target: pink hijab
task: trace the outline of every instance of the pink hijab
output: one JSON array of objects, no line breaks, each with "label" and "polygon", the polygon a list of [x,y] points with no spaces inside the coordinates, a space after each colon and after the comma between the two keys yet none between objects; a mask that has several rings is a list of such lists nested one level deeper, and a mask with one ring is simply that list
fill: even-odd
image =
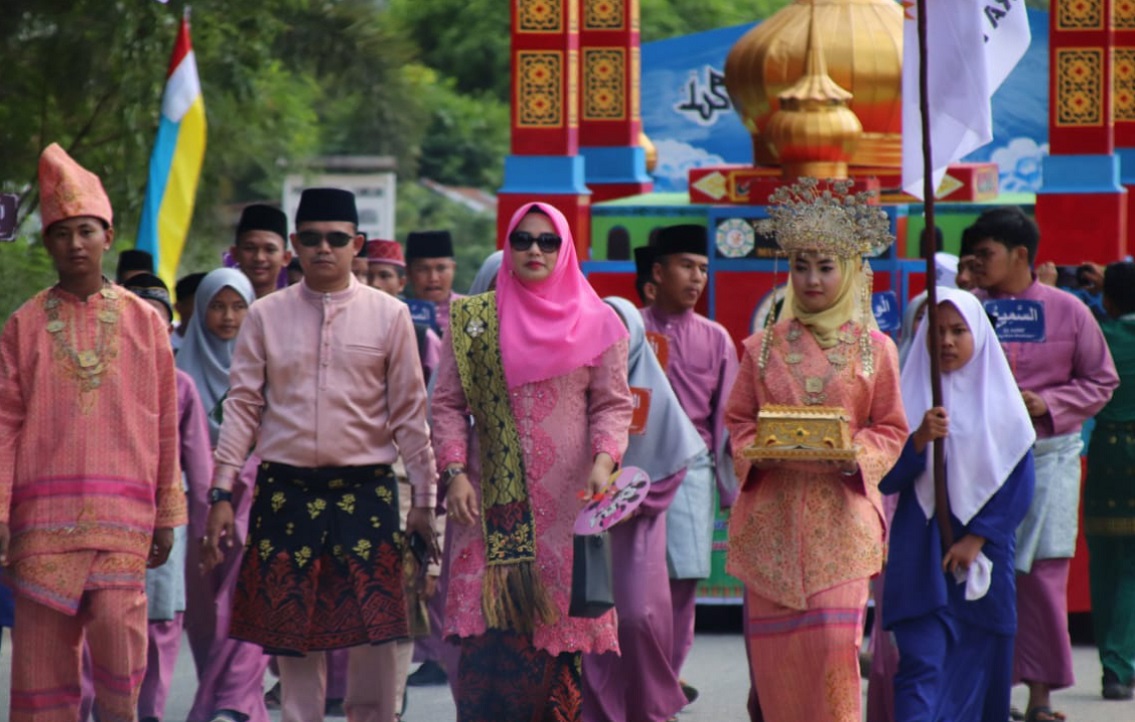
[{"label": "pink hijab", "polygon": [[514,276],[511,254],[506,241],[502,267],[499,273],[496,288],[502,361],[508,386],[512,388],[563,375],[579,367],[597,365],[600,357],[609,347],[628,336],[626,328],[613,310],[601,300],[580,271],[572,235],[566,219],[558,209],[545,203],[530,203],[521,207],[513,216],[507,229],[510,234],[530,211],[537,208],[548,216],[563,241],[555,267],[548,278],[536,284],[524,285]]}]

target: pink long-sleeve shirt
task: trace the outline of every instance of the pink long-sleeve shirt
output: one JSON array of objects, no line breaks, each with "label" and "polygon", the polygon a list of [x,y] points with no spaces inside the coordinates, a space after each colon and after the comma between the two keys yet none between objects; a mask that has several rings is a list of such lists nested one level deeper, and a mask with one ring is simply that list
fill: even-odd
[{"label": "pink long-sleeve shirt", "polygon": [[1038,343],[1009,342],[1001,344],[1020,389],[1037,393],[1048,407],[1047,413],[1033,420],[1038,439],[1077,433],[1085,420],[1092,417],[1107,403],[1119,381],[1113,361],[1099,326],[1084,303],[1069,293],[1034,281],[1025,291],[1017,295],[977,293],[983,301],[990,298],[1033,300],[1044,304],[1046,341]]},{"label": "pink long-sleeve shirt", "polygon": [[237,339],[230,371],[230,389],[224,404],[224,418],[216,451],[215,486],[230,489],[255,442],[256,454],[263,460],[307,468],[391,464],[401,455],[412,485],[415,506],[435,506],[437,474],[426,421],[426,393],[413,325],[406,304],[380,291],[360,284],[352,277],[348,289],[333,293],[316,293],[303,282],[269,295],[251,306]]},{"label": "pink long-sleeve shirt", "polygon": [[723,478],[732,461],[724,451],[725,426],[724,421],[725,406],[738,371],[738,354],[732,340],[723,326],[692,311],[675,315],[667,314],[653,307],[640,309],[646,330],[666,337],[669,342],[666,375],[682,407],[715,458],[718,488],[724,503],[729,504],[736,492]]}]

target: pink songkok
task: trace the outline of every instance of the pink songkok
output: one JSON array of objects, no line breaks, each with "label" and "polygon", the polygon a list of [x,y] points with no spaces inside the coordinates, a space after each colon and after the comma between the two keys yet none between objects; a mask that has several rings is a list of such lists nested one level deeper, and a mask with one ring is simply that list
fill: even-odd
[{"label": "pink songkok", "polygon": [[83,168],[56,143],[52,143],[41,154],[38,170],[41,200],[40,213],[44,230],[56,222],[70,218],[90,216],[105,221],[108,227],[113,225],[113,216],[110,202],[98,176]]},{"label": "pink songkok", "polygon": [[574,244],[566,218],[553,206],[543,203],[531,203],[523,206],[514,214],[507,228],[510,234],[534,207],[546,213],[563,241],[555,267],[548,279],[527,286],[514,276],[511,253],[506,241],[502,266],[496,286],[502,360],[509,389],[564,375],[577,368],[596,365],[601,355],[612,345],[628,336],[627,330],[613,309],[601,300],[580,271]]}]

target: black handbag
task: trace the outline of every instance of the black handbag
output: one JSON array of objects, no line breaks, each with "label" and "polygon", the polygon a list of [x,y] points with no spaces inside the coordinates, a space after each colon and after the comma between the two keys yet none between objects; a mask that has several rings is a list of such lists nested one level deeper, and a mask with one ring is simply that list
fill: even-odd
[{"label": "black handbag", "polygon": [[597,618],[614,607],[612,572],[612,558],[610,536],[605,532],[592,535],[574,535],[573,547],[572,583],[569,616],[587,618]]}]

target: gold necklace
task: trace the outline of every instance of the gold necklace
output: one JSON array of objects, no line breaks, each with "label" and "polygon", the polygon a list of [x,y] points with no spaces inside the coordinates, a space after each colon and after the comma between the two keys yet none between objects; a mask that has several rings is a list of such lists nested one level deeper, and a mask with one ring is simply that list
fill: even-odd
[{"label": "gold necklace", "polygon": [[[120,318],[121,302],[120,295],[107,284],[98,292],[100,309],[95,313],[98,323],[94,348],[81,348],[79,325],[76,321],[78,315],[74,304],[64,303],[59,297],[49,294],[44,303],[44,310],[48,320],[45,329],[52,336],[55,346],[54,358],[63,365],[63,369],[78,385],[84,411],[91,407],[89,394],[101,386],[103,376],[109,369],[113,360],[117,355],[118,322]],[[66,308],[67,318],[63,315]]]},{"label": "gold necklace", "polygon": [[789,346],[784,356],[784,360],[791,373],[805,392],[804,405],[824,405],[827,401],[826,385],[848,366],[848,358],[843,347],[854,344],[855,335],[845,330],[838,331],[837,338],[839,342],[837,346],[823,352],[828,362],[826,375],[821,376],[805,375],[800,368],[806,355],[797,347],[797,343],[803,335],[803,327],[798,321],[794,321],[786,335]]}]

